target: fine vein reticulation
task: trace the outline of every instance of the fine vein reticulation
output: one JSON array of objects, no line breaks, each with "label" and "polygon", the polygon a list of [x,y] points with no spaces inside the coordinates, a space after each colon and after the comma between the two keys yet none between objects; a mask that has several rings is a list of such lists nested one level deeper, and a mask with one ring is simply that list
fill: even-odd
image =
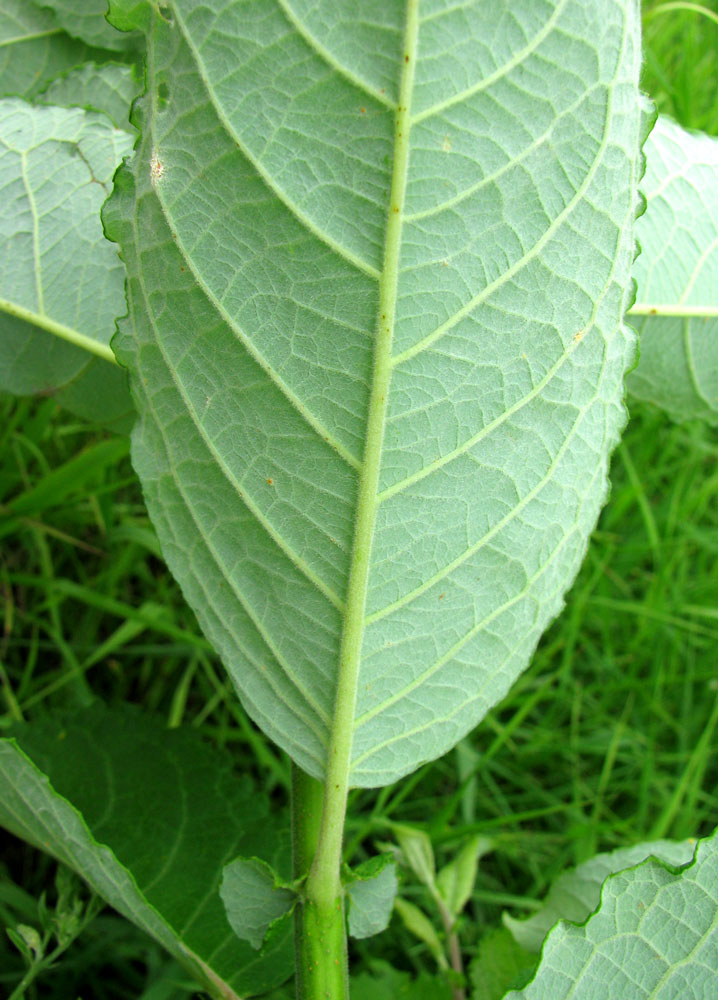
[{"label": "fine vein reticulation", "polygon": [[606,491],[606,464],[623,421],[622,376],[634,357],[633,336],[621,321],[629,300],[640,132],[638,8],[621,0],[516,0],[488,7],[482,0],[371,0],[358,12],[352,0],[175,0],[154,19],[149,42],[149,90],[139,110],[141,139],[133,165],[121,173],[105,220],[129,267],[130,316],[115,344],[137,374],[134,391],[141,418],[135,437],[135,459],[167,559],[254,718],[304,769],[338,787],[387,783],[447,750],[497,702],[521,670],[575,573]]}]

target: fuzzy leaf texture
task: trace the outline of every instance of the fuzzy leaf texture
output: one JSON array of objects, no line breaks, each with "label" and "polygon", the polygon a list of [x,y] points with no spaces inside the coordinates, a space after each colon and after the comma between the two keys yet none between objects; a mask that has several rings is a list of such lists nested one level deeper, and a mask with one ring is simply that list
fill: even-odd
[{"label": "fuzzy leaf texture", "polygon": [[167,731],[164,726],[133,711],[110,712],[98,704],[62,721],[14,726],[12,739],[0,739],[0,824],[73,868],[113,907],[153,937],[184,964],[211,993],[232,1000],[261,993],[289,978],[293,967],[291,937],[286,927],[259,954],[238,940],[227,921],[219,890],[222,866],[240,850],[250,854],[260,850],[276,864],[288,861],[289,845],[281,835],[282,823],[269,815],[267,803],[247,779],[237,778],[226,757],[204,745],[194,731]]},{"label": "fuzzy leaf texture", "polygon": [[621,380],[634,358],[634,336],[621,322],[632,293],[629,280],[643,122],[637,86],[640,58],[638,7],[622,0],[511,0],[504,3],[370,0],[358,18],[351,0],[176,0],[158,7],[122,2],[114,22],[148,24],[148,93],[136,116],[142,137],[131,168],[120,171],[104,221],[128,268],[129,315],[113,344],[130,371],[140,420],[134,435],[134,459],[168,564],[227,668],[250,715],[307,773],[322,778],[330,744],[351,733],[350,783],[379,786],[446,752],[498,702],[528,662],[542,631],[560,609],[606,494],[606,462],[624,421]]},{"label": "fuzzy leaf texture", "polygon": [[658,840],[618,849],[612,852],[599,854],[570,871],[562,873],[552,885],[542,908],[527,919],[516,919],[504,913],[503,922],[513,935],[515,942],[529,952],[539,952],[548,932],[562,919],[577,923],[585,921],[599,904],[602,886],[608,876],[633,866],[651,857],[676,867],[687,864],[694,856],[696,847],[695,840],[677,841]]},{"label": "fuzzy leaf texture", "polygon": [[117,316],[124,312],[123,269],[111,244],[104,238],[99,214],[120,158],[131,151],[132,139],[128,132],[115,128],[106,116],[77,108],[37,107],[17,98],[0,99],[0,195],[4,208],[0,222],[0,389],[17,394],[50,393],[69,408],[90,419],[99,419],[116,429],[129,429],[132,413],[126,375],[112,360],[109,344]]},{"label": "fuzzy leaf texture", "polygon": [[603,888],[599,910],[582,926],[560,922],[547,939],[535,978],[524,990],[507,993],[505,1000],[692,1000],[710,1000],[715,994],[718,959],[718,833],[699,843],[693,863],[676,872],[654,858],[608,879]]},{"label": "fuzzy leaf texture", "polygon": [[718,425],[718,138],[686,131],[668,119],[660,117],[646,144],[646,173],[641,186],[647,200],[646,212],[637,222],[636,233],[642,250],[633,270],[639,289],[631,320],[640,335],[641,357],[637,370],[628,377],[627,386],[634,395],[660,405],[676,420],[700,418]]}]

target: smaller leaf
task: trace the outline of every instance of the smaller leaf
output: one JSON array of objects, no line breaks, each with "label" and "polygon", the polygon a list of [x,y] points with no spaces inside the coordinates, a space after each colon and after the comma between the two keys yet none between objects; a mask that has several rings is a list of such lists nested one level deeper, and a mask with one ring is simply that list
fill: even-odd
[{"label": "smaller leaf", "polygon": [[427,945],[439,965],[443,969],[447,967],[447,963],[443,948],[437,932],[432,923],[418,906],[398,896],[393,904],[408,930]]},{"label": "smaller leaf", "polygon": [[664,1000],[706,1000],[715,996],[718,943],[718,831],[698,844],[694,861],[678,871],[653,858],[608,878],[602,888],[600,908],[581,926],[562,921],[548,936],[534,980],[522,990],[506,994],[506,1000]]},{"label": "smaller leaf", "polygon": [[436,880],[439,893],[453,917],[457,917],[462,912],[472,893],[476,879],[479,859],[493,849],[493,843],[489,838],[475,835],[463,846],[454,859],[439,872]]},{"label": "smaller leaf", "polygon": [[273,924],[292,911],[297,898],[296,893],[284,885],[270,865],[257,858],[239,858],[224,867],[220,893],[230,925],[239,938],[248,941],[253,948],[259,950]]},{"label": "smaller leaf", "polygon": [[496,928],[482,937],[476,957],[471,963],[470,972],[474,995],[481,1000],[501,1000],[509,988],[523,986],[535,968],[536,956],[521,948],[506,928]]},{"label": "smaller leaf", "polygon": [[577,923],[583,922],[598,905],[602,886],[608,876],[638,864],[652,856],[668,864],[679,866],[692,860],[695,850],[695,839],[678,842],[660,840],[640,844],[597,855],[573,870],[564,873],[557,878],[550,889],[542,909],[528,919],[518,920],[507,914],[503,914],[503,922],[513,935],[516,942],[528,951],[538,953],[550,929],[561,919],[569,920]]},{"label": "smaller leaf", "polygon": [[367,938],[383,931],[389,924],[398,886],[395,861],[390,855],[379,855],[357,866],[350,874],[350,881],[347,887],[349,934],[355,938]]},{"label": "smaller leaf", "polygon": [[120,32],[108,22],[105,16],[107,9],[107,0],[36,0],[36,4],[51,13],[56,23],[70,35],[94,47],[119,51],[138,49],[142,43],[141,36]]},{"label": "smaller leaf", "polygon": [[401,824],[392,824],[392,830],[396,836],[406,864],[411,868],[420,880],[431,890],[434,896],[437,892],[435,878],[435,863],[432,844],[430,838],[425,832],[413,827]]}]

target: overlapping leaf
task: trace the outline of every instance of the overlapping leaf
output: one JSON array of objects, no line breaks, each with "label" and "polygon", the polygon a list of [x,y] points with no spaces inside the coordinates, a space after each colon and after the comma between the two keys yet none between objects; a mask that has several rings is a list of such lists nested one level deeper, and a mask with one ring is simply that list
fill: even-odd
[{"label": "overlapping leaf", "polygon": [[503,919],[517,943],[529,952],[539,952],[550,929],[562,919],[577,923],[582,922],[598,907],[602,887],[608,876],[633,866],[651,857],[675,867],[687,864],[695,854],[695,841],[676,841],[660,840],[635,845],[595,856],[575,869],[559,876],[552,886],[542,908],[528,919],[518,920],[505,915]]},{"label": "overlapping leaf", "polygon": [[621,383],[635,348],[620,319],[627,304],[640,136],[638,11],[635,3],[517,0],[509,6],[380,0],[361,6],[330,0],[174,0],[157,8],[121,2],[124,24],[132,7],[149,25],[148,95],[141,113],[142,140],[132,170],[121,172],[106,220],[129,269],[130,317],[115,345],[132,371],[140,419],[133,454],[167,559],[254,719],[312,775],[322,776],[330,741],[353,734],[351,782],[381,785],[445,751],[482,718],[524,668],[544,626],[558,612],[606,493],[606,460],[623,421]]},{"label": "overlapping leaf", "polygon": [[694,862],[676,872],[654,859],[609,878],[603,888],[600,908],[583,926],[561,923],[548,937],[535,978],[527,988],[507,994],[505,1000],[653,1000],[706,1000],[714,994],[718,964],[718,833],[698,845]]},{"label": "overlapping leaf", "polygon": [[49,11],[41,9],[29,0],[3,0],[0,10],[0,96],[12,95],[30,98],[43,89],[51,80],[91,57],[91,50],[83,43],[67,35],[56,22]]},{"label": "overlapping leaf", "polygon": [[124,273],[113,246],[104,238],[99,214],[117,164],[133,145],[129,132],[114,128],[106,117],[76,108],[35,107],[19,99],[10,98],[0,101],[0,198],[4,207],[0,222],[0,389],[18,394],[49,393],[78,413],[120,429],[127,429],[133,416],[125,375],[114,362],[109,346],[117,316],[125,312]]},{"label": "overlapping leaf", "polygon": [[646,174],[641,186],[648,200],[645,215],[637,222],[637,234],[642,250],[633,270],[638,284],[634,323],[641,336],[641,356],[639,366],[626,383],[633,394],[662,406],[678,421],[698,417],[718,424],[718,138],[686,131],[666,118],[659,118],[646,144]]},{"label": "overlapping leaf", "polygon": [[16,726],[15,739],[0,739],[0,824],[73,867],[108,903],[154,937],[226,1000],[260,993],[284,981],[292,972],[292,950],[287,929],[259,954],[237,938],[229,926],[218,890],[223,865],[239,851],[262,854],[275,864],[287,863],[288,847],[266,805],[249,781],[238,778],[223,756],[207,749],[193,733],[169,731],[133,712],[112,713],[95,706],[60,724]]}]

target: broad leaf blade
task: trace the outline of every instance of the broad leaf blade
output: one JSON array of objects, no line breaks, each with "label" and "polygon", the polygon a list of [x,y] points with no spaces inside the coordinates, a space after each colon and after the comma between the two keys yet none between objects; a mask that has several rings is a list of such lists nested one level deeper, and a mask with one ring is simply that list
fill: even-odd
[{"label": "broad leaf blade", "polygon": [[56,23],[70,35],[80,39],[89,45],[100,48],[120,51],[137,50],[141,43],[141,35],[121,32],[107,22],[105,17],[108,7],[108,0],[33,0],[36,4],[50,12]]},{"label": "broad leaf blade", "polygon": [[275,863],[288,853],[274,820],[267,815],[267,808],[250,783],[233,773],[225,758],[207,749],[193,733],[167,730],[133,712],[111,713],[96,706],[64,724],[16,726],[16,739],[0,740],[0,821],[5,827],[73,867],[108,903],[153,936],[173,954],[230,998],[264,991],[288,978],[293,966],[288,934],[259,955],[237,939],[227,922],[219,891],[222,866],[240,850],[270,852]]},{"label": "broad leaf blade", "polygon": [[142,140],[131,171],[122,171],[105,219],[129,269],[130,316],[115,344],[132,371],[140,421],[133,454],[169,565],[222,657],[250,714],[306,771],[322,777],[329,740],[353,741],[350,782],[359,786],[386,783],[444,752],[483,717],[523,668],[576,571],[605,493],[607,457],[623,422],[621,377],[633,358],[633,337],[620,323],[627,302],[640,131],[638,13],[634,3],[516,0],[502,18],[487,4],[373,3],[368,29],[349,3],[261,0],[253,3],[177,0],[150,18],[148,96],[142,111]]},{"label": "broad leaf blade", "polygon": [[699,843],[694,862],[675,872],[654,859],[609,878],[603,888],[600,909],[582,926],[562,923],[549,934],[534,981],[525,989],[507,994],[506,1000],[621,1000],[703,1000],[714,995],[718,952],[718,834]]},{"label": "broad leaf blade", "polygon": [[123,269],[113,246],[103,236],[99,212],[110,187],[112,175],[122,156],[130,151],[132,140],[128,133],[114,128],[106,117],[74,108],[34,107],[19,99],[0,100],[0,196],[5,207],[0,224],[0,389],[18,394],[51,393],[81,414],[126,431],[131,421],[132,409],[124,373],[113,362],[109,344],[117,316],[125,312]]},{"label": "broad leaf blade", "polygon": [[91,57],[92,53],[83,43],[66,35],[56,23],[49,12],[41,9],[28,0],[3,0],[0,10],[0,96],[21,96],[29,99],[45,87],[49,81]]},{"label": "broad leaf blade", "polygon": [[646,144],[646,173],[641,186],[647,198],[646,213],[637,221],[636,234],[642,249],[633,270],[638,284],[634,323],[641,337],[641,354],[639,366],[628,378],[627,386],[635,396],[658,404],[677,420],[700,418],[718,424],[718,195],[718,139],[703,134],[691,133],[666,118],[659,118]]},{"label": "broad leaf blade", "polygon": [[104,112],[117,128],[134,134],[129,118],[131,103],[140,90],[139,71],[131,65],[116,63],[106,63],[99,66],[93,63],[87,63],[51,83],[38,97],[38,103],[68,107],[77,107]]},{"label": "broad leaf blade", "polygon": [[583,922],[598,907],[602,886],[610,875],[636,865],[650,857],[678,868],[693,859],[696,848],[695,840],[678,842],[660,840],[640,844],[598,855],[569,872],[560,875],[552,885],[542,909],[528,919],[518,920],[504,914],[503,919],[518,944],[530,952],[539,952],[548,932],[562,919],[578,923]]}]

